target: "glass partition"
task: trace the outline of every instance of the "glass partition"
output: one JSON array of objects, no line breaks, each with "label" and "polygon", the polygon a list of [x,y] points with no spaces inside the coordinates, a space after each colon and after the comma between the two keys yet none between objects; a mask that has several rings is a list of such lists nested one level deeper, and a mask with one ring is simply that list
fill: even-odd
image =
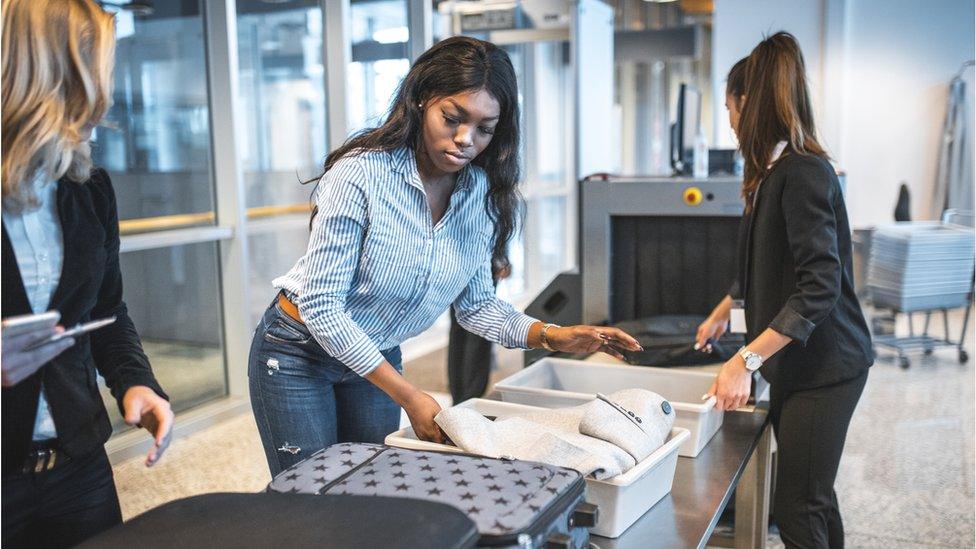
[{"label": "glass partition", "polygon": [[[117,13],[117,47],[114,74],[114,103],[107,117],[111,127],[98,127],[93,144],[93,161],[108,170],[116,190],[122,238],[139,233],[152,233],[169,229],[215,225],[208,77],[203,16],[200,2],[161,3],[145,14]],[[154,248],[121,253],[120,261],[124,282],[124,298],[157,378],[170,396],[173,409],[178,412],[227,394],[217,243],[169,244],[164,236]],[[124,428],[113,398],[106,404],[116,428]]]},{"label": "glass partition", "polygon": [[352,59],[348,71],[349,125],[350,133],[379,125],[386,114],[397,87],[409,70],[408,47],[409,31],[407,19],[407,5],[405,0],[354,1],[351,6],[351,25]]},{"label": "glass partition", "polygon": [[[320,174],[327,153],[326,144],[324,73],[322,58],[323,23],[321,9],[316,5],[294,7],[292,3],[261,6],[259,11],[252,3],[238,2],[239,93],[241,115],[239,120],[241,161],[244,171],[247,204],[249,208],[307,204],[311,188],[300,183]],[[280,213],[280,209],[272,208],[267,213]]]},{"label": "glass partition", "polygon": [[272,280],[286,272],[304,252],[307,244],[311,196],[315,186],[314,179],[321,174],[327,153],[326,109],[323,59],[323,11],[315,1],[258,4],[248,1],[238,1],[238,46],[242,142],[239,148],[242,158],[249,223],[247,229],[249,253],[248,278],[250,293],[249,313],[251,325],[256,325],[273,296]]},{"label": "glass partition", "polygon": [[[173,410],[179,412],[227,394],[220,299],[217,243],[210,242],[125,253],[121,255],[121,268],[125,283],[124,298],[156,377],[170,397]],[[125,428],[114,399],[109,395],[103,380],[99,378],[107,409],[116,428]]]},{"label": "glass partition", "polygon": [[145,16],[136,16],[129,12],[119,12],[116,59],[114,74],[114,103],[107,116],[110,127],[98,127],[93,144],[93,158],[96,164],[107,169],[115,185],[123,232],[142,232],[170,228],[172,224],[155,224],[135,221],[167,216],[180,216],[177,220],[181,226],[215,224],[212,176],[207,76],[203,20],[198,2],[185,2]]}]

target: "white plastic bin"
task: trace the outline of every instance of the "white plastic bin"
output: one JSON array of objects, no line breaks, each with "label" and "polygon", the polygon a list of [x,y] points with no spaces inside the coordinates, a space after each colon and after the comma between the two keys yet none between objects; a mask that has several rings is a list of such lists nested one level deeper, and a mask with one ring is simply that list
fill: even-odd
[{"label": "white plastic bin", "polygon": [[702,395],[708,391],[715,379],[715,374],[665,368],[607,364],[555,358],[544,358],[521,371],[498,382],[494,388],[506,402],[549,408],[571,407],[594,400],[596,393],[609,394],[619,390],[634,388],[646,389],[659,394],[669,401],[676,412],[675,426],[689,430],[691,435],[681,448],[679,456],[696,457],[722,425],[724,413],[715,408],[715,399],[701,400]]},{"label": "white plastic bin", "polygon": [[[587,501],[599,507],[599,519],[597,525],[590,530],[593,534],[614,538],[618,537],[660,500],[671,491],[678,454],[678,449],[689,436],[688,430],[675,426],[664,445],[627,472],[607,480],[585,479],[587,484]],[[472,408],[483,415],[498,418],[504,418],[518,413],[537,412],[543,408],[481,399],[471,399],[457,406]],[[386,436],[385,444],[402,448],[462,453],[461,449],[451,445],[425,442],[418,439],[412,428],[408,427]]]}]

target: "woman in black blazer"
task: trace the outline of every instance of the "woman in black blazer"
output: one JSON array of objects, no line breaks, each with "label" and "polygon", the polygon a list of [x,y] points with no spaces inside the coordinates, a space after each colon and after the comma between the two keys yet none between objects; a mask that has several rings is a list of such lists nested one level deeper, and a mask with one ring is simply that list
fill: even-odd
[{"label": "woman in black blazer", "polygon": [[155,379],[125,305],[119,261],[119,225],[114,191],[106,172],[91,168],[88,142],[93,126],[101,120],[110,104],[115,20],[91,0],[2,0],[2,148],[2,318],[58,310],[65,326],[114,315],[114,324],[75,338],[75,344],[23,380],[4,377],[2,402],[2,534],[4,547],[70,547],[122,521],[111,468],[103,446],[113,432],[95,379],[102,374],[127,423],[147,428],[156,442],[147,457],[147,466],[157,462],[168,444],[173,418],[167,398]]},{"label": "woman in black blazer", "polygon": [[853,289],[851,233],[841,187],[815,132],[801,51],[792,35],[780,32],[763,41],[729,73],[726,104],[745,160],[743,195],[747,205],[740,228],[738,277],[729,294],[698,329],[698,345],[721,336],[730,322],[732,331],[745,331],[748,344],[724,365],[709,393],[716,396],[719,408],[731,411],[745,403],[749,396],[753,371],[758,370],[770,383],[770,417],[778,443],[777,483],[773,507],[782,538],[787,547],[844,547],[843,527],[833,486],[850,420],[864,387],[873,358],[869,332]]}]

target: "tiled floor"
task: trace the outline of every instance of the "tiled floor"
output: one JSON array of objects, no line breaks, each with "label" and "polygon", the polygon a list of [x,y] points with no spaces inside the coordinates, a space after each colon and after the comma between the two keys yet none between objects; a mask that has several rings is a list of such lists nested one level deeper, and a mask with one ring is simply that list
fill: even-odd
[{"label": "tiled floor", "polygon": [[[959,365],[954,352],[947,349],[914,361],[911,370],[901,370],[893,361],[882,359],[874,367],[851,428],[837,483],[837,490],[845,520],[848,546],[890,549],[914,547],[973,547],[976,526],[974,500],[974,382],[974,364]],[[219,491],[258,491],[270,480],[253,420],[248,414],[175,442],[160,465],[148,471],[137,459],[115,467],[124,516],[128,518],[172,499],[200,493]],[[405,365],[405,376],[426,390],[445,392],[444,352],[435,352]],[[494,379],[501,378],[522,366],[520,353],[501,350]],[[782,547],[777,538],[771,537],[770,547]],[[973,349],[971,328],[967,348]],[[957,327],[961,318],[952,318]]]}]

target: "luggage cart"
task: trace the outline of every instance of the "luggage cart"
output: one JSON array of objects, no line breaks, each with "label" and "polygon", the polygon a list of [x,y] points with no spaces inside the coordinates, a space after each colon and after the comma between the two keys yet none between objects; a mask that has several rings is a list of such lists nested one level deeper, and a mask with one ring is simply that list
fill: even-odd
[{"label": "luggage cart", "polygon": [[[907,314],[909,333],[908,337],[899,337],[893,332],[874,336],[873,341],[875,346],[890,349],[897,353],[899,365],[904,369],[910,368],[909,354],[921,352],[926,355],[931,355],[936,348],[953,347],[957,349],[959,363],[964,364],[968,362],[969,356],[964,346],[970,316],[973,304],[974,288],[972,282],[968,293],[962,301],[956,296],[937,297],[915,307],[877,307],[890,310],[891,316],[879,320],[893,327],[898,314]],[[974,224],[974,215],[973,211],[953,210],[946,210],[943,215],[942,222],[947,225],[956,225],[972,228]],[[953,341],[950,334],[948,318],[949,310],[965,309],[963,324],[958,340]],[[933,314],[941,312],[943,328],[943,337],[937,337],[929,332]],[[924,323],[921,334],[915,335],[914,318],[915,313],[924,314]],[[939,304],[940,298],[946,302]],[[876,332],[878,323],[874,323]]]}]

